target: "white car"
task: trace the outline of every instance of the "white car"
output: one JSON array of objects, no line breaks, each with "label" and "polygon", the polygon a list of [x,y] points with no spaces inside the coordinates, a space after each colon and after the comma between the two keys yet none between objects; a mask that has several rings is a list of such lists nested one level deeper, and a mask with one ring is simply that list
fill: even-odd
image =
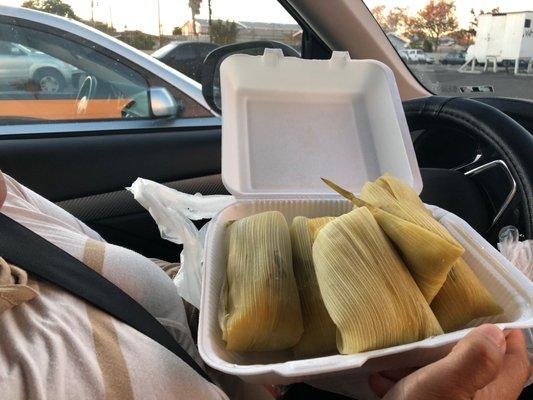
[{"label": "white car", "polygon": [[71,83],[74,87],[77,83],[76,79],[81,75],[81,71],[73,66],[46,54],[16,43],[0,41],[0,85],[6,87],[15,89],[20,84],[24,85],[29,81],[34,81],[42,93],[58,93],[66,89]]},{"label": "white car", "polygon": [[420,63],[426,63],[428,60],[427,56],[423,50],[419,49],[404,49],[406,50],[402,50],[406,53],[409,62]]},{"label": "white car", "polygon": [[[123,119],[131,120],[127,125],[133,129],[149,126],[197,123],[193,118],[179,118],[184,115],[213,119],[215,125],[221,124],[218,116],[210,110],[203,97],[199,83],[144,53],[112,37],[79,22],[31,9],[0,6],[0,31],[2,39],[0,43],[0,125],[8,125],[7,131],[22,131],[22,123],[31,121],[33,126],[24,128],[24,133],[37,129],[41,131],[53,131],[58,123],[76,121],[73,131],[100,130],[103,125],[125,127]],[[47,121],[46,125],[35,122]]]}]

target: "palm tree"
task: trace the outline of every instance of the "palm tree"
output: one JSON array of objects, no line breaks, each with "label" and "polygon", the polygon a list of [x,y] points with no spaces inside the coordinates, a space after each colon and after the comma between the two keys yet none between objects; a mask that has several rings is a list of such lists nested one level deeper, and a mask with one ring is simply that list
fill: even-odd
[{"label": "palm tree", "polygon": [[208,27],[210,42],[212,42],[211,28],[212,24],[212,12],[211,1],[213,0],[208,0]]},{"label": "palm tree", "polygon": [[193,33],[196,37],[198,34],[196,28],[196,15],[199,14],[202,0],[189,0],[188,4],[191,10],[192,17]]}]

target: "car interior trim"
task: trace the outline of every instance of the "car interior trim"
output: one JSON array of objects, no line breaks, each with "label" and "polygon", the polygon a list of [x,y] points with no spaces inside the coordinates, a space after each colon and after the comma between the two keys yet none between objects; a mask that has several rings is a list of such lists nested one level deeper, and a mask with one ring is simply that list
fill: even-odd
[{"label": "car interior trim", "polygon": [[[22,124],[2,126],[0,130],[0,141],[3,137],[10,138],[13,136],[26,135],[51,134],[64,134],[65,132],[90,133],[97,131],[97,134],[103,134],[110,133],[115,134],[119,131],[128,130],[140,130],[166,128],[194,128],[217,127],[221,127],[221,118],[214,116],[213,117],[193,118],[177,118],[126,120],[67,122],[26,124]],[[68,136],[74,136],[73,133]]]},{"label": "car interior trim", "polygon": [[499,210],[496,214],[489,229],[493,227],[498,221],[505,211],[510,204],[516,193],[517,189],[517,184],[510,171],[506,163],[502,160],[495,160],[490,162],[476,167],[463,173],[467,176],[474,176],[478,174],[491,168],[497,167],[501,167],[505,171],[507,176],[511,183],[511,189],[501,206]]}]

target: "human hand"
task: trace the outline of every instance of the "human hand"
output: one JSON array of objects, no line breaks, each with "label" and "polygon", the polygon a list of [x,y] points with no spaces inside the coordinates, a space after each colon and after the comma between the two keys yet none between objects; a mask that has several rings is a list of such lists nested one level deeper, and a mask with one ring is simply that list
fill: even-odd
[{"label": "human hand", "polygon": [[456,344],[450,353],[441,360],[419,369],[389,371],[371,375],[369,383],[374,392],[385,400],[513,400],[517,399],[532,371],[528,358],[524,336],[521,331],[515,330],[504,333],[494,325],[486,324],[473,330]]}]

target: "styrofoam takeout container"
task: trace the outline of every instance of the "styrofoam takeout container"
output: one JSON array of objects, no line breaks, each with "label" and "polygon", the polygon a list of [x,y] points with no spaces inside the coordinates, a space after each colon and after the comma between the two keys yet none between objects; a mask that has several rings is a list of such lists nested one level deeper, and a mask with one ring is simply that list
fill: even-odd
[{"label": "styrofoam takeout container", "polygon": [[[224,105],[222,148],[222,177],[226,187],[238,200],[218,214],[212,221],[207,235],[198,342],[201,357],[211,367],[253,383],[279,384],[328,377],[341,374],[353,374],[425,364],[442,357],[456,341],[468,333],[466,329],[403,345],[350,355],[335,355],[294,361],[290,351],[246,353],[227,351],[222,340],[218,319],[220,292],[225,273],[227,258],[225,240],[227,222],[265,211],[278,210],[284,214],[289,224],[295,216],[317,217],[327,215],[340,215],[351,210],[351,203],[341,199],[321,182],[320,177],[327,177],[358,194],[364,183],[388,172],[409,183],[420,193],[422,183],[400,98],[391,70],[380,62],[350,60],[347,53],[334,53],[331,60],[304,60],[286,57],[275,50],[267,50],[263,56],[234,55],[226,59],[221,66],[222,101]],[[532,296],[533,285],[500,254],[463,220],[443,210],[435,209],[434,214],[465,248],[464,258],[504,311],[504,315],[471,322],[472,326],[487,321],[498,323],[503,328],[524,328],[533,326]]]}]

